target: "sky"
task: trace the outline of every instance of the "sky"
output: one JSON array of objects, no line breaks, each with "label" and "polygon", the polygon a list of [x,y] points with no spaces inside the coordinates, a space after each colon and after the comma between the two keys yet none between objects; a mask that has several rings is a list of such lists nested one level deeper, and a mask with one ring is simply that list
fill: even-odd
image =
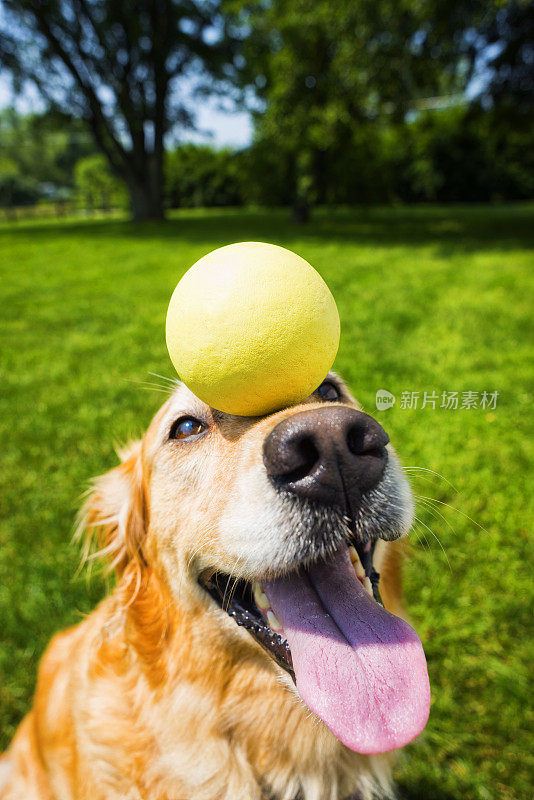
[{"label": "sky", "polygon": [[202,133],[188,133],[184,138],[185,140],[203,143],[207,142],[219,147],[227,146],[240,147],[246,146],[251,142],[253,129],[251,117],[247,112],[237,111],[231,113],[218,109],[216,101],[204,100],[197,112],[197,118],[198,128],[202,131],[206,130],[212,132],[212,136],[207,136]]},{"label": "sky", "polygon": [[[197,122],[198,132],[187,132],[179,139],[183,141],[201,143],[209,143],[219,147],[229,146],[236,147],[243,147],[250,143],[252,136],[252,121],[250,115],[246,112],[236,110],[231,112],[221,110],[217,100],[207,98],[197,105]],[[27,89],[21,97],[14,98],[11,91],[9,80],[6,75],[0,74],[0,109],[13,105],[21,114],[42,109],[42,105],[35,90]]]}]

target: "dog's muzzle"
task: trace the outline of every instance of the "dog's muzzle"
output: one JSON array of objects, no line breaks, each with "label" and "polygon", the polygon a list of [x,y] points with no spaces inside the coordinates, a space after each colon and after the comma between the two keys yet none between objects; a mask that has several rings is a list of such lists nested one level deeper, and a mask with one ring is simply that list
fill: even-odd
[{"label": "dog's muzzle", "polygon": [[346,406],[332,406],[312,409],[295,414],[278,423],[264,441],[263,458],[268,475],[276,486],[299,497],[329,506],[335,506],[352,516],[359,507],[363,495],[378,485],[383,475],[387,461],[387,445],[389,437],[379,423],[367,414]]}]

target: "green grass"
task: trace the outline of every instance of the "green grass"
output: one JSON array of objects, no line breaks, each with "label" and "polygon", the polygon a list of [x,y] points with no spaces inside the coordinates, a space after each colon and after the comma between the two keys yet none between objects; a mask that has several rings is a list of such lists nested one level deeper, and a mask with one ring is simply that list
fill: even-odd
[{"label": "green grass", "polygon": [[[529,666],[532,662],[532,550],[528,527],[531,521],[532,375],[527,362],[532,345],[534,209],[531,205],[488,208],[458,207],[320,212],[307,228],[291,225],[285,212],[179,212],[166,224],[133,225],[122,221],[21,223],[0,226],[2,291],[0,427],[2,432],[0,488],[0,745],[6,745],[30,702],[38,660],[53,632],[86,614],[104,591],[100,581],[74,577],[79,555],[69,542],[73,518],[88,479],[115,464],[113,445],[143,431],[164,396],[141,387],[151,371],[173,376],[164,343],[164,317],[172,289],[183,271],[204,253],[222,244],[245,239],[269,240],[298,251],[320,270],[337,298],[342,320],[342,342],[336,364],[366,408],[383,422],[406,465],[436,470],[456,488],[429,472],[412,473],[416,492],[454,506],[437,505],[435,513],[422,501],[413,535],[413,557],[406,569],[406,590],[413,621],[425,644],[433,692],[431,719],[423,736],[406,750],[396,776],[405,797],[441,800],[523,799],[531,795],[534,743],[527,733],[531,724]],[[400,398],[402,391],[499,391],[496,410],[401,409],[375,412],[374,393],[384,387]]]}]

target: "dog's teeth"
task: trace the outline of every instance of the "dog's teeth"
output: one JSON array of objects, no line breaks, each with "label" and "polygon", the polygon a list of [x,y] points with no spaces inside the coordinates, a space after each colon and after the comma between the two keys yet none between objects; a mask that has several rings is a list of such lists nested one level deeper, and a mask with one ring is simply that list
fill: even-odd
[{"label": "dog's teeth", "polygon": [[260,583],[254,582],[252,587],[255,601],[257,605],[260,610],[265,610],[269,608],[270,604],[268,599],[264,592]]},{"label": "dog's teeth", "polygon": [[360,560],[356,550],[352,545],[349,549],[350,558],[356,575],[361,581],[365,576],[365,572],[363,568]]},{"label": "dog's teeth", "polygon": [[269,610],[266,615],[269,626],[277,633],[282,633],[282,628],[281,624],[273,612]]},{"label": "dog's teeth", "polygon": [[364,575],[362,582],[364,587],[371,598],[373,598],[373,594],[372,587],[370,579],[366,576]]}]

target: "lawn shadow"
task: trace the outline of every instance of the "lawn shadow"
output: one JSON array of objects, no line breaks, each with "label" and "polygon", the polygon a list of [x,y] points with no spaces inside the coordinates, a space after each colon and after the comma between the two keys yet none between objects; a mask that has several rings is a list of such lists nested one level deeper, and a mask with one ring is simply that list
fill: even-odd
[{"label": "lawn shadow", "polygon": [[436,245],[443,256],[458,252],[516,248],[534,245],[534,205],[525,203],[499,206],[427,206],[324,208],[316,209],[309,225],[299,225],[290,221],[288,209],[258,210],[235,208],[231,209],[185,210],[171,212],[167,222],[134,223],[124,220],[75,220],[23,222],[0,226],[0,237],[4,234],[26,237],[30,234],[36,234],[45,239],[53,239],[56,235],[101,239],[116,238],[136,240],[172,240],[215,247],[226,242],[250,240],[270,240],[289,245],[296,240],[315,242],[332,241],[374,246]]},{"label": "lawn shadow", "polygon": [[410,783],[396,782],[397,796],[398,800],[463,800],[464,794],[460,788],[453,794],[443,789],[436,781],[425,778]]}]

